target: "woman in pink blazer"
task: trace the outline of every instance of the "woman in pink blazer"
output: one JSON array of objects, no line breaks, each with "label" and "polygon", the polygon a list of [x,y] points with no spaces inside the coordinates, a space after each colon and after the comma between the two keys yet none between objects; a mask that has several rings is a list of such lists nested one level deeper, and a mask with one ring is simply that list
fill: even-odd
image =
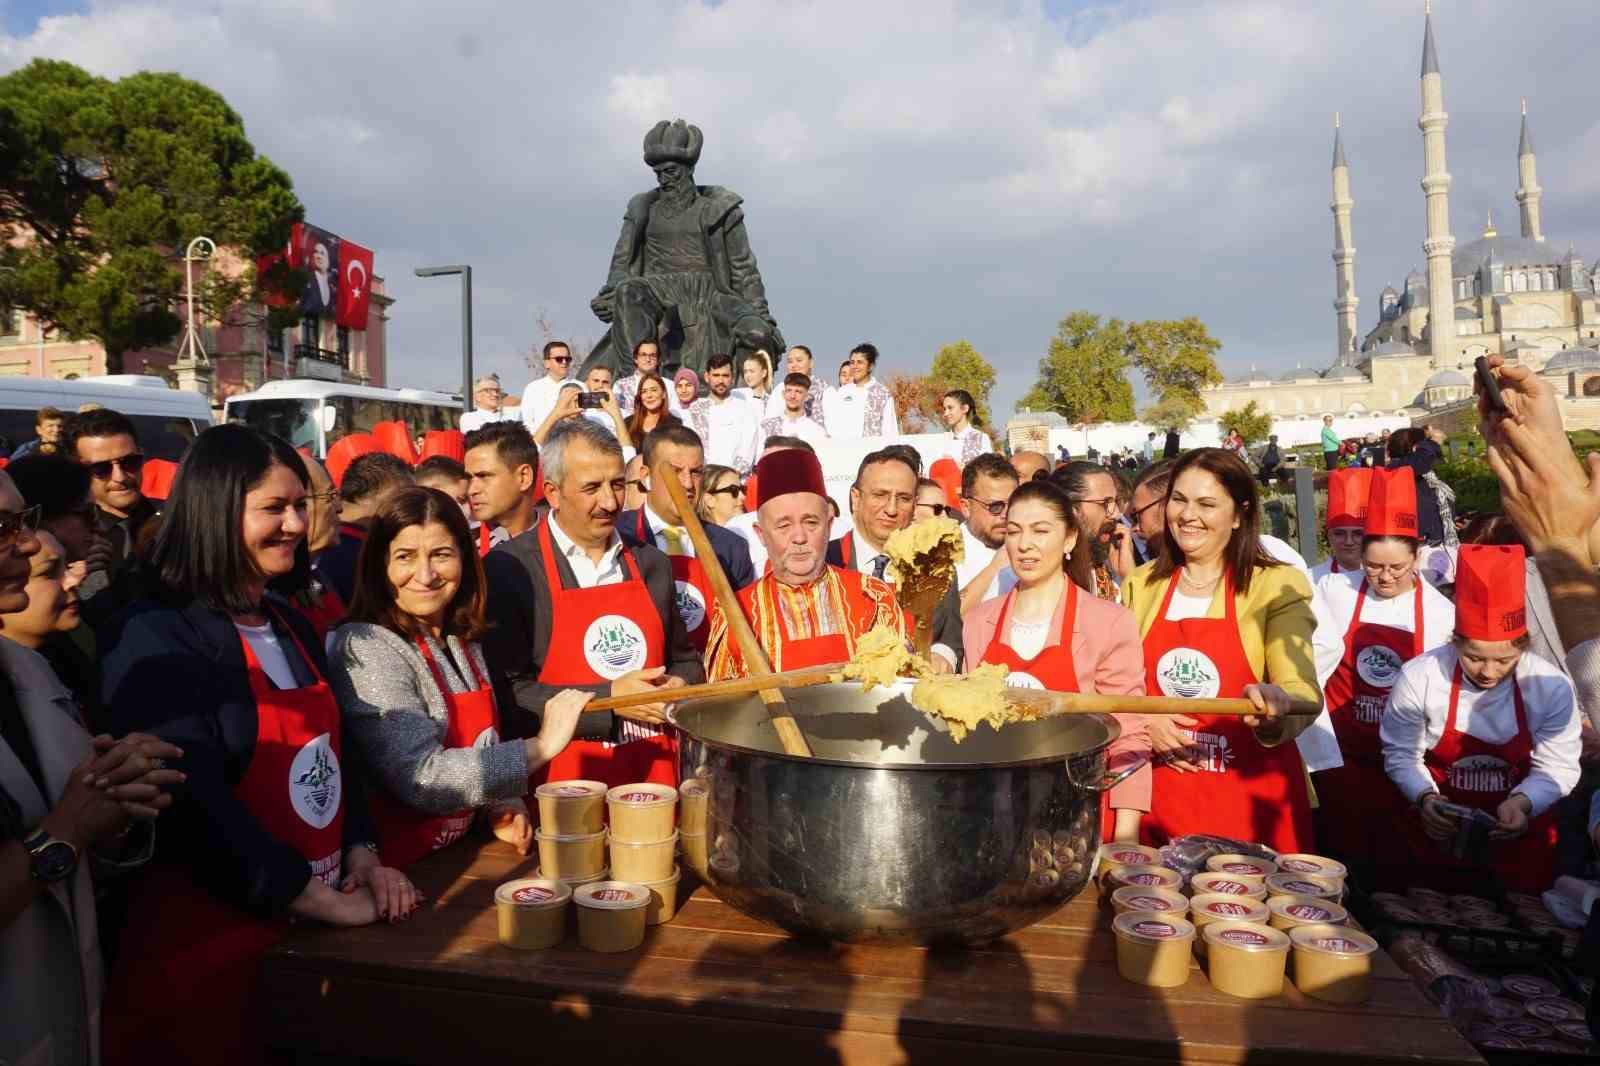
[{"label": "woman in pink blazer", "polygon": [[[1145,671],[1140,633],[1133,613],[1119,604],[1094,597],[1089,549],[1073,554],[1080,538],[1068,497],[1049,482],[1037,481],[1021,484],[1009,501],[1005,549],[1018,582],[1006,595],[983,602],[966,616],[962,627],[969,668],[986,662],[1009,666],[1009,684],[1057,691],[1144,695]],[[1138,840],[1140,817],[1150,809],[1151,772],[1147,764],[1151,744],[1144,720],[1140,715],[1115,715],[1123,731],[1108,753],[1112,773],[1145,760],[1145,764],[1110,792],[1111,825],[1106,826],[1105,838],[1129,842]]]}]

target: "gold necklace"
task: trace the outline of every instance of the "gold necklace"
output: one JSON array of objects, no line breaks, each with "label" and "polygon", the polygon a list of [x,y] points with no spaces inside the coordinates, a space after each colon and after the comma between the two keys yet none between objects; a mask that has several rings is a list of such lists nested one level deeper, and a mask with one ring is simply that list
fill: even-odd
[{"label": "gold necklace", "polygon": [[1208,591],[1214,588],[1221,579],[1222,574],[1220,573],[1208,582],[1197,582],[1190,578],[1185,567],[1179,570],[1179,580],[1181,584],[1188,588],[1198,591]]}]

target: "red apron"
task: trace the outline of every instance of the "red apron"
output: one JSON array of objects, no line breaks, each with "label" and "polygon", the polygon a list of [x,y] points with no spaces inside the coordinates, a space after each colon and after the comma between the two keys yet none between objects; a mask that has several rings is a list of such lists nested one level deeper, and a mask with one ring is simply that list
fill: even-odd
[{"label": "red apron", "polygon": [[[552,601],[552,616],[556,621],[538,680],[545,685],[568,686],[605,684],[632,671],[665,664],[665,628],[632,554],[626,546],[620,548],[620,560],[628,576],[622,583],[588,588],[563,588],[554,560],[556,553],[547,522],[543,522],[538,533],[545,574]],[[531,776],[531,788],[549,780],[585,779],[602,781],[611,786],[649,781],[677,786],[677,736],[668,728],[626,743],[573,740],[556,758]]]},{"label": "red apron", "polygon": [[319,638],[325,641],[329,633],[343,622],[347,614],[347,608],[336,590],[330,585],[319,582],[321,593],[317,600],[309,606],[299,608],[311,625]]},{"label": "red apron", "polygon": [[[135,888],[124,939],[104,1007],[106,1063],[136,1066],[156,1062],[172,1064],[261,1063],[262,1036],[254,1027],[258,1015],[252,1007],[260,958],[287,931],[289,918],[261,919],[212,896],[179,869],[161,866]],[[240,637],[250,684],[257,705],[258,731],[250,764],[233,792],[269,836],[299,852],[310,864],[314,875],[336,890],[341,879],[343,800],[339,709],[325,679],[299,689],[275,689],[248,642]],[[295,648],[314,673],[313,661],[295,637]]]},{"label": "red apron", "polygon": [[[697,652],[704,653],[709,635],[709,606],[713,599],[713,592],[701,563],[696,556],[667,552],[667,556],[675,582],[675,604]],[[640,543],[655,543],[647,527],[643,509],[638,512],[636,538]]]},{"label": "red apron", "polygon": [[[1198,725],[1182,731],[1190,746],[1190,759],[1202,765],[1202,771],[1183,773],[1159,762],[1154,764],[1152,811],[1143,821],[1143,836],[1154,846],[1187,834],[1206,833],[1261,843],[1280,851],[1299,852],[1311,847],[1310,805],[1303,764],[1293,741],[1265,748],[1239,717],[1198,716]],[[1244,688],[1259,681],[1247,657],[1240,637],[1232,580],[1224,579],[1225,617],[1168,620],[1166,616],[1180,575],[1174,573],[1144,642],[1147,693],[1183,697],[1242,697]]]},{"label": "red apron", "polygon": [[[1081,691],[1071,647],[1079,590],[1078,585],[1068,577],[1065,582],[1066,602],[1056,644],[1044,646],[1033,659],[1024,660],[1003,640],[1016,593],[1014,589],[1006,594],[994,635],[979,661],[983,664],[1000,664],[1008,667],[1007,685],[1074,693]],[[1114,818],[1110,813],[1109,792],[1100,795],[1102,840],[1109,843],[1114,835]]]},{"label": "red apron", "polygon": [[[380,855],[386,866],[404,868],[461,838],[469,828],[476,813],[475,807],[440,816],[419,811],[401,802],[380,787],[371,790],[371,809],[377,824]],[[449,716],[442,744],[446,748],[486,747],[498,743],[496,706],[492,689],[468,654],[476,690],[463,693],[451,693],[427,642],[418,640],[418,647],[446,704]]]},{"label": "red apron", "polygon": [[[1512,686],[1518,733],[1502,745],[1484,741],[1456,728],[1462,673],[1458,662],[1453,673],[1447,719],[1438,743],[1424,755],[1424,762],[1444,801],[1493,813],[1532,769],[1533,740],[1522,695],[1514,675],[1508,679]],[[1528,830],[1517,839],[1493,841],[1491,867],[1508,889],[1536,894],[1549,888],[1554,878],[1557,836],[1556,812],[1554,807],[1530,821]],[[1449,856],[1422,833],[1419,815],[1412,813],[1408,826],[1416,864],[1437,869],[1476,872],[1481,883],[1481,870]]]},{"label": "red apron", "polygon": [[480,523],[477,528],[478,538],[478,553],[481,558],[486,557],[492,547],[491,537],[492,533],[488,523]]},{"label": "red apron", "polygon": [[1403,664],[1424,652],[1424,611],[1421,578],[1415,579],[1413,631],[1360,621],[1369,585],[1363,580],[1345,637],[1345,654],[1324,688],[1325,701],[1344,762],[1342,767],[1316,772],[1315,778],[1320,804],[1315,816],[1317,844],[1325,853],[1368,868],[1404,866],[1408,851],[1392,830],[1408,805],[1383,768],[1380,733],[1381,718],[1393,684]]}]

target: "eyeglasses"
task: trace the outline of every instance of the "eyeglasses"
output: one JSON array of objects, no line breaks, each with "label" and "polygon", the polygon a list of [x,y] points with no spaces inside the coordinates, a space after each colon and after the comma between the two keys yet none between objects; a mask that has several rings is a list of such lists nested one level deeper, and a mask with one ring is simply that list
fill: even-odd
[{"label": "eyeglasses", "polygon": [[962,498],[970,501],[986,511],[993,517],[1003,517],[1008,513],[1009,502],[1004,500],[985,501],[973,496],[963,495]]},{"label": "eyeglasses", "polygon": [[642,493],[648,493],[648,487],[646,483],[643,479],[631,479],[626,482],[627,486],[632,488]]},{"label": "eyeglasses", "polygon": [[1102,498],[1070,498],[1072,503],[1089,504],[1095,504],[1107,511],[1113,510],[1118,499],[1115,495]]},{"label": "eyeglasses", "polygon": [[331,502],[339,496],[338,490],[328,490],[330,491],[319,493],[306,493],[305,500],[309,503],[319,503]]},{"label": "eyeglasses", "polygon": [[135,452],[113,459],[84,464],[95,480],[109,480],[115,467],[119,467],[124,474],[135,475],[140,474],[146,458],[140,453]]},{"label": "eyeglasses", "polygon": [[745,485],[736,483],[721,487],[716,489],[708,490],[710,495],[723,494],[742,497],[746,491]]},{"label": "eyeglasses", "polygon": [[917,503],[914,508],[925,508],[931,511],[934,516],[941,517],[951,510],[950,506],[943,504],[939,504]]},{"label": "eyeglasses", "polygon": [[1375,576],[1392,575],[1397,577],[1402,576],[1414,566],[1414,561],[1395,564],[1385,564],[1363,563],[1364,570],[1369,574]]},{"label": "eyeglasses", "polygon": [[549,357],[549,361],[564,365],[572,362],[573,357],[569,355],[565,356],[555,356]]},{"label": "eyeglasses", "polygon": [[24,531],[31,533],[38,530],[42,507],[36,505],[19,512],[0,512],[0,550],[8,550],[13,547]]},{"label": "eyeglasses", "polygon": [[1164,498],[1158,498],[1128,513],[1136,524],[1141,521],[1143,513],[1147,511],[1151,508],[1164,503]]}]

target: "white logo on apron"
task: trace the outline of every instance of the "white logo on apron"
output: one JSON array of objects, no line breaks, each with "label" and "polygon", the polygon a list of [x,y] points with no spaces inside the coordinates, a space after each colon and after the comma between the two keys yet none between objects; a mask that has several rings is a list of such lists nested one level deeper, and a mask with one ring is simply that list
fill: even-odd
[{"label": "white logo on apron", "polygon": [[1181,734],[1188,742],[1185,754],[1186,758],[1199,765],[1203,771],[1222,773],[1228,772],[1236,754],[1230,746],[1227,736],[1182,730]]},{"label": "white logo on apron", "polygon": [[499,742],[499,737],[495,726],[489,726],[480,732],[474,740],[472,747],[480,749],[491,747]]},{"label": "white logo on apron", "polygon": [[1511,786],[1509,763],[1496,756],[1484,754],[1464,757],[1453,763],[1448,772],[1448,782],[1451,787],[1463,791],[1490,793],[1500,793],[1508,791]]},{"label": "white logo on apron", "polygon": [[675,581],[676,591],[675,598],[676,608],[687,630],[693,632],[700,627],[706,616],[706,605],[705,600],[699,589],[691,581],[680,579]]},{"label": "white logo on apron", "polygon": [[1355,664],[1358,675],[1367,684],[1375,688],[1388,689],[1392,687],[1401,668],[1402,661],[1399,655],[1389,647],[1375,644],[1361,648],[1355,655]]},{"label": "white logo on apron", "polygon": [[1045,686],[1039,680],[1029,673],[1021,671],[1010,671],[1006,676],[1005,680],[1006,686],[1030,689],[1043,690]]},{"label": "white logo on apron", "polygon": [[1220,672],[1211,659],[1201,651],[1187,647],[1176,647],[1165,652],[1158,661],[1156,669],[1159,686],[1164,694],[1170,697],[1195,698],[1215,698],[1220,690]]},{"label": "white logo on apron", "polygon": [[304,744],[292,761],[288,777],[288,788],[292,808],[304,822],[316,829],[326,828],[339,812],[342,789],[339,760],[331,745],[330,735],[325,733]]},{"label": "white logo on apron", "polygon": [[647,656],[647,648],[644,633],[638,625],[627,617],[612,614],[598,617],[586,629],[582,643],[585,658],[590,668],[596,675],[611,680],[644,667]]}]

